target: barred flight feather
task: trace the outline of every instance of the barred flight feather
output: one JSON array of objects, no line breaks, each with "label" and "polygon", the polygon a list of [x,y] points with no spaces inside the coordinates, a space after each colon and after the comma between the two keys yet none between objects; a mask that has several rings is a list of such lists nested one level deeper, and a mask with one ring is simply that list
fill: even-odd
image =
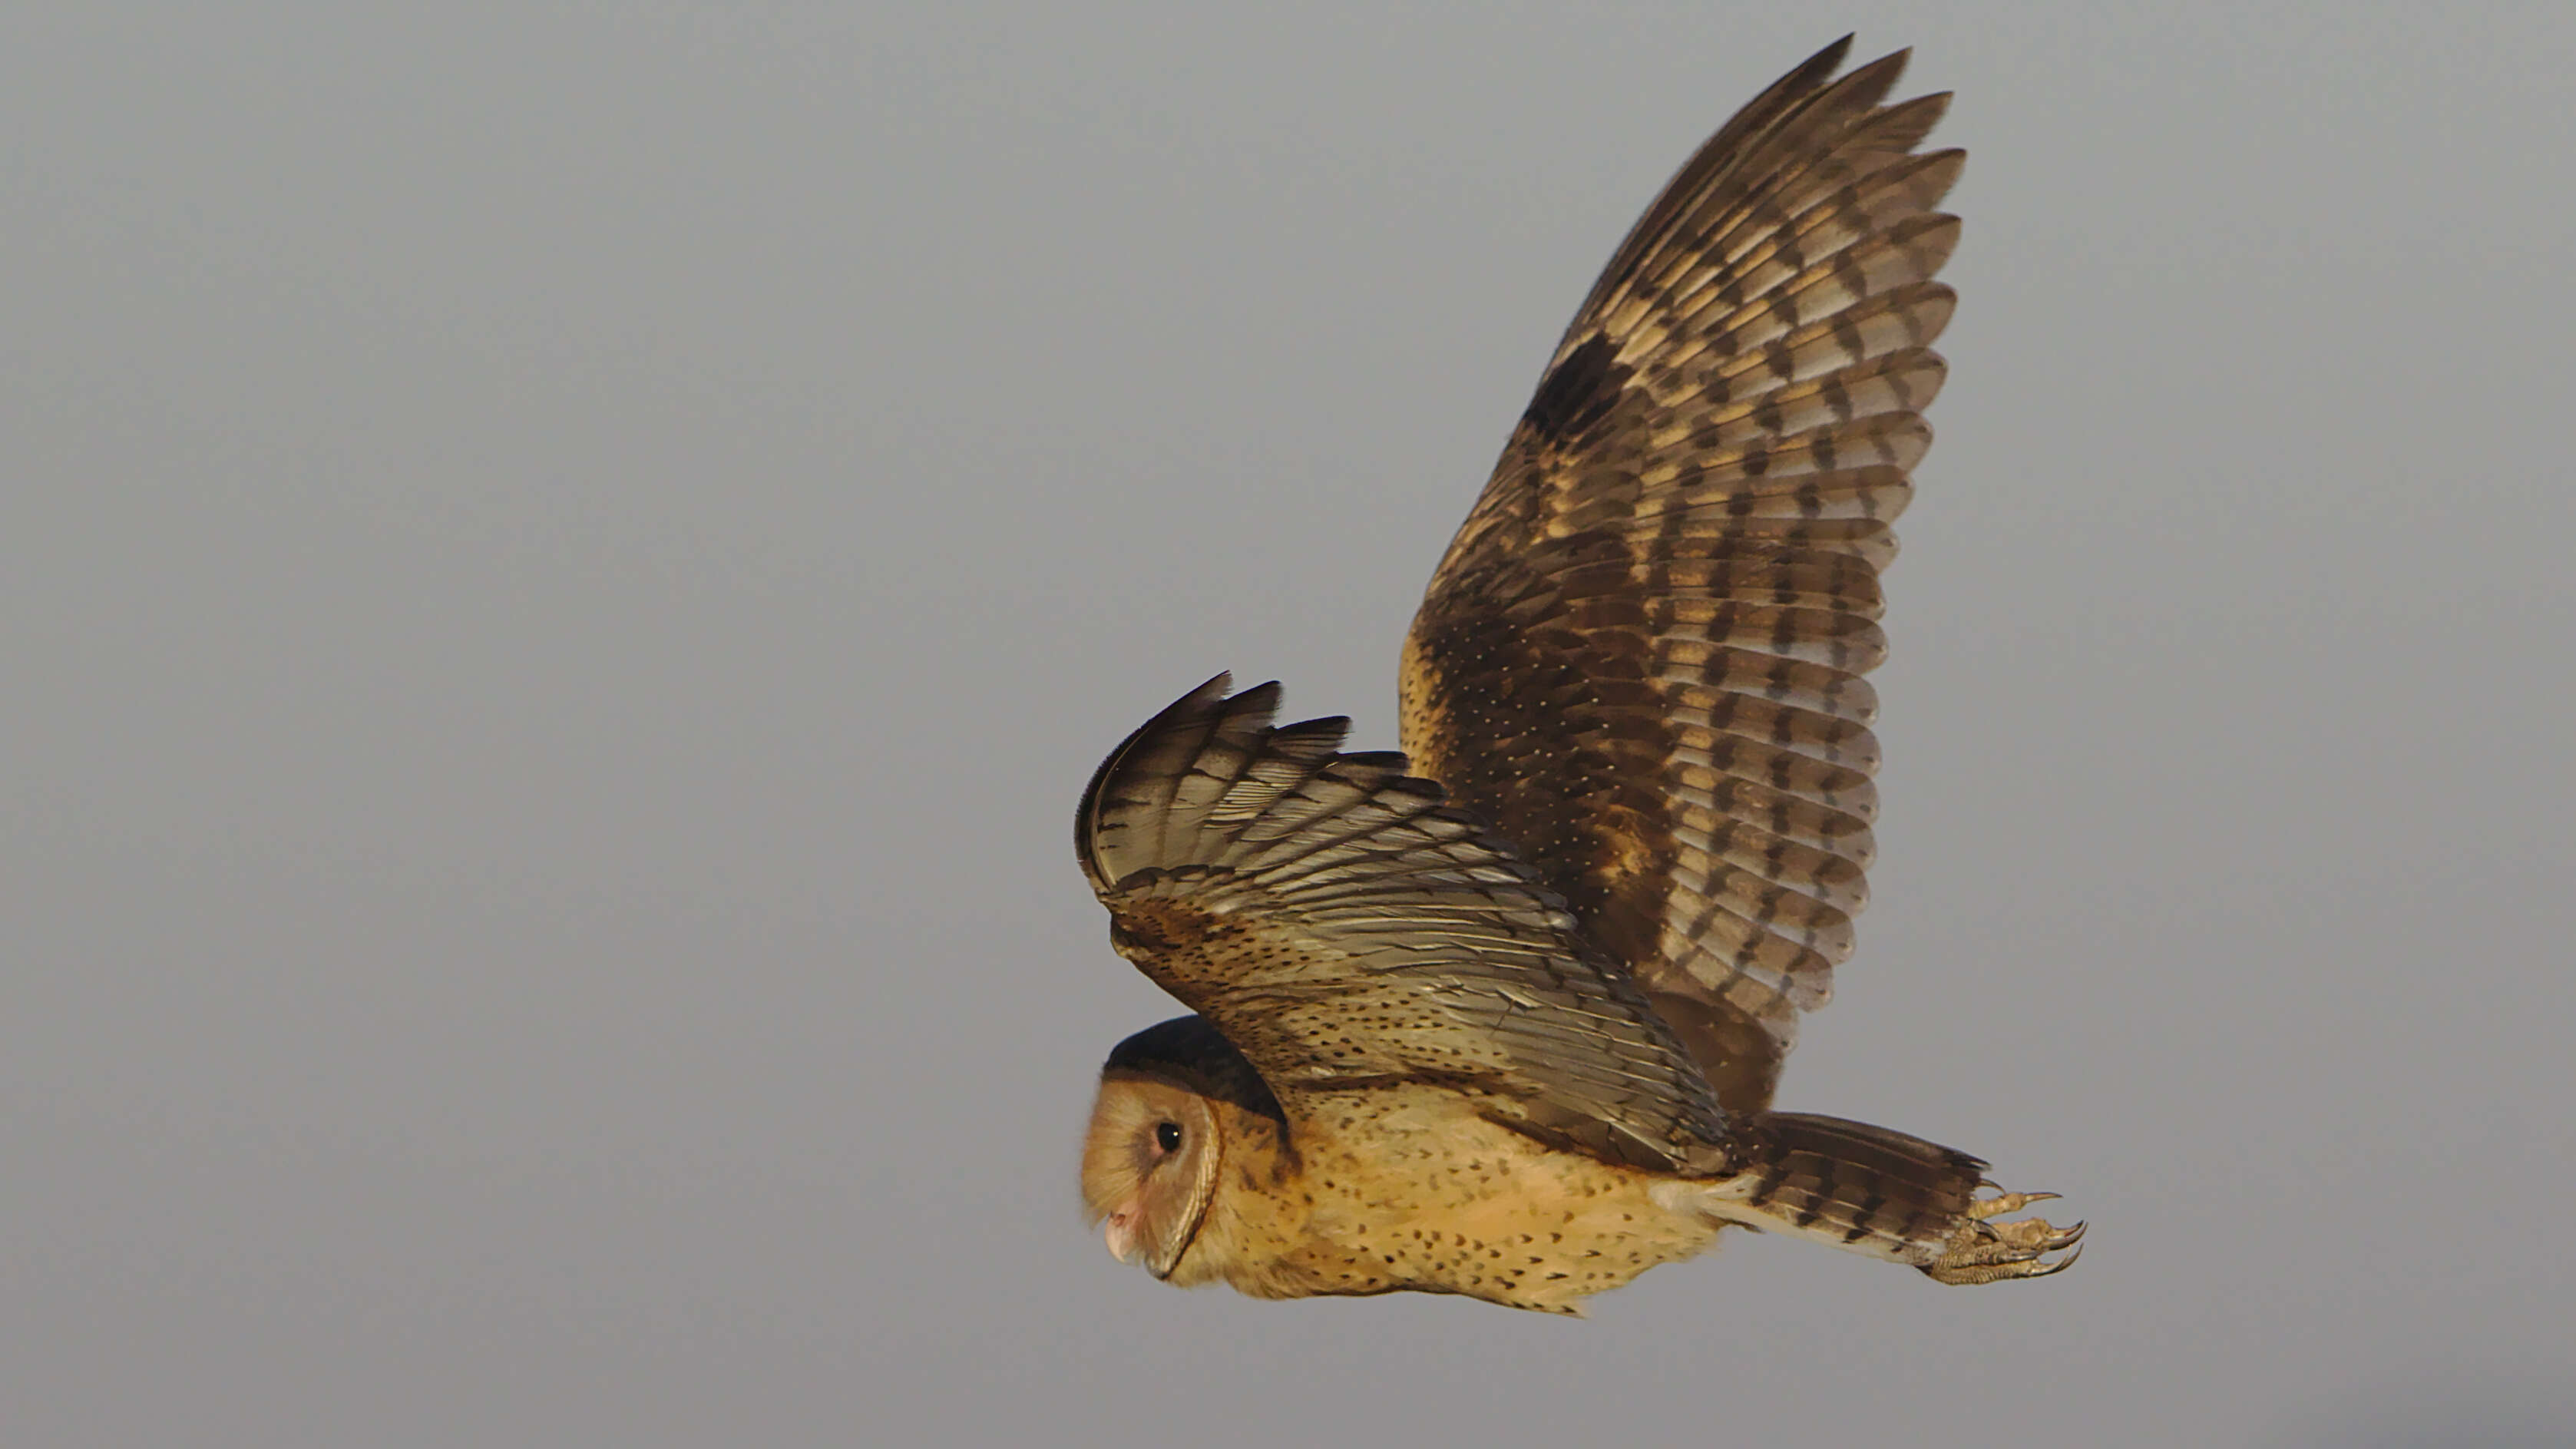
[{"label": "barred flight feather", "polygon": [[1800,1011],[1824,1004],[1868,892],[1878,697],[1859,677],[1884,659],[1879,578],[1932,433],[1921,412],[1941,390],[1946,367],[1931,349],[1956,301],[1936,276],[1959,241],[1958,219],[1936,210],[1963,170],[1961,151],[1917,152],[1947,103],[1941,95],[1886,104],[1906,59],[1901,52],[1834,78],[1839,44],[1768,89],[1689,159],[1628,236],[1568,327],[1492,477],[1435,575],[1405,646],[1404,748],[1461,805],[1516,843],[1588,937],[1616,957],[1665,1015],[1733,1112],[1766,1109]]},{"label": "barred flight feather", "polygon": [[1583,939],[1563,900],[1479,820],[1447,804],[1438,785],[1408,775],[1402,754],[1338,752],[1346,721],[1321,719],[1272,729],[1274,683],[1228,695],[1221,675],[1150,720],[1105,760],[1083,797],[1076,828],[1078,859],[1112,918],[1112,942],[1143,971],[1222,1031],[1293,1114],[1300,1100],[1362,1080],[1433,1079],[1485,1095],[1494,1120],[1619,1161],[1708,1174],[1732,1164],[1723,1114],[1710,1082],[1624,970]]}]

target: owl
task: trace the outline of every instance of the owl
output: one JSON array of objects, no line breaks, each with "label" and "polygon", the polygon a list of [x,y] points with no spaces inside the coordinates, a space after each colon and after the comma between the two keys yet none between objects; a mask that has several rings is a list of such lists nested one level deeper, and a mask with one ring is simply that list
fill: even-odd
[{"label": "owl", "polygon": [[1555,1313],[1709,1247],[1728,1225],[1804,1238],[1966,1285],[2043,1276],[2072,1265],[2083,1228],[2005,1217],[2050,1194],[2000,1191],[1979,1159],[1884,1127],[1771,1109],[1782,1060],[1851,948],[1872,846],[1875,696],[1862,677],[1884,657],[1879,583],[1946,365],[1931,348],[1955,300],[1936,277],[1960,229],[1938,206],[1962,170],[1959,150],[1917,151],[1948,97],[1888,102],[1904,53],[1841,73],[1848,36],[1766,89],[1697,150],[1625,238],[1559,344],[1487,485],[1435,571],[1405,644],[1399,678],[1403,752],[1345,752],[1342,718],[1274,725],[1279,688],[1209,680],[1138,728],[1099,768],[1078,805],[1077,854],[1121,953],[1193,1012],[1121,1041],[1105,1064],[1081,1162],[1084,1201],[1113,1254],[1176,1286],[1221,1282],[1261,1298],[1433,1291]]}]

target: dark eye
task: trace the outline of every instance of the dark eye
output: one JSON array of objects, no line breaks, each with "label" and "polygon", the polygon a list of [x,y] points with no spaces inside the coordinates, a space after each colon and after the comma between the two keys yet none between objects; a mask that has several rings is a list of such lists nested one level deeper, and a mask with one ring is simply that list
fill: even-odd
[{"label": "dark eye", "polygon": [[1177,1152],[1183,1143],[1183,1132],[1179,1124],[1169,1121],[1162,1121],[1156,1128],[1156,1141],[1163,1152]]}]

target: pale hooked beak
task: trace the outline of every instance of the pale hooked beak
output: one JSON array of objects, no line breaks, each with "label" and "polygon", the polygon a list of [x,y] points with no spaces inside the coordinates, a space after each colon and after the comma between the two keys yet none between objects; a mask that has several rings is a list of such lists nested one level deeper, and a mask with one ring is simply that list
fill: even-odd
[{"label": "pale hooked beak", "polygon": [[1109,1251],[1120,1263],[1133,1263],[1142,1251],[1142,1245],[1139,1241],[1137,1215],[1128,1209],[1111,1214],[1105,1221],[1105,1240]]}]

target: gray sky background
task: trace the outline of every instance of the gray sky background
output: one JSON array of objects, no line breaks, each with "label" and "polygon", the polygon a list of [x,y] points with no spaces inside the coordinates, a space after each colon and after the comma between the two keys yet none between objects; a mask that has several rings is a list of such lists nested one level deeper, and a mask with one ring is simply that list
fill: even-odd
[{"label": "gray sky background", "polygon": [[[2562,1445],[2576,1438],[2576,1125],[2569,449],[2576,171],[2566,152],[2576,11],[2565,6],[1290,6],[50,5],[0,18],[0,659],[0,1419],[8,1445],[1824,1443],[2339,1446]],[[1883,857],[1859,955],[1789,1068],[1783,1105],[1868,1117],[1974,1150],[2096,1224],[2084,1266],[2044,1285],[1956,1293],[1861,1259],[1755,1238],[1597,1301],[1589,1325],[1422,1297],[1277,1305],[1167,1289],[1113,1263],[1078,1218],[1075,1151],[1099,1057],[1170,1007],[1116,957],[1069,857],[1069,811],[1096,758],[1153,709],[1222,666],[1390,746],[1399,633],[1566,317],[1632,217],[1699,138],[1790,63],[1854,26],[1861,56],[1916,45],[1907,91],[1957,89],[1940,141],[1969,147],[1951,379],[1891,587]]]}]

